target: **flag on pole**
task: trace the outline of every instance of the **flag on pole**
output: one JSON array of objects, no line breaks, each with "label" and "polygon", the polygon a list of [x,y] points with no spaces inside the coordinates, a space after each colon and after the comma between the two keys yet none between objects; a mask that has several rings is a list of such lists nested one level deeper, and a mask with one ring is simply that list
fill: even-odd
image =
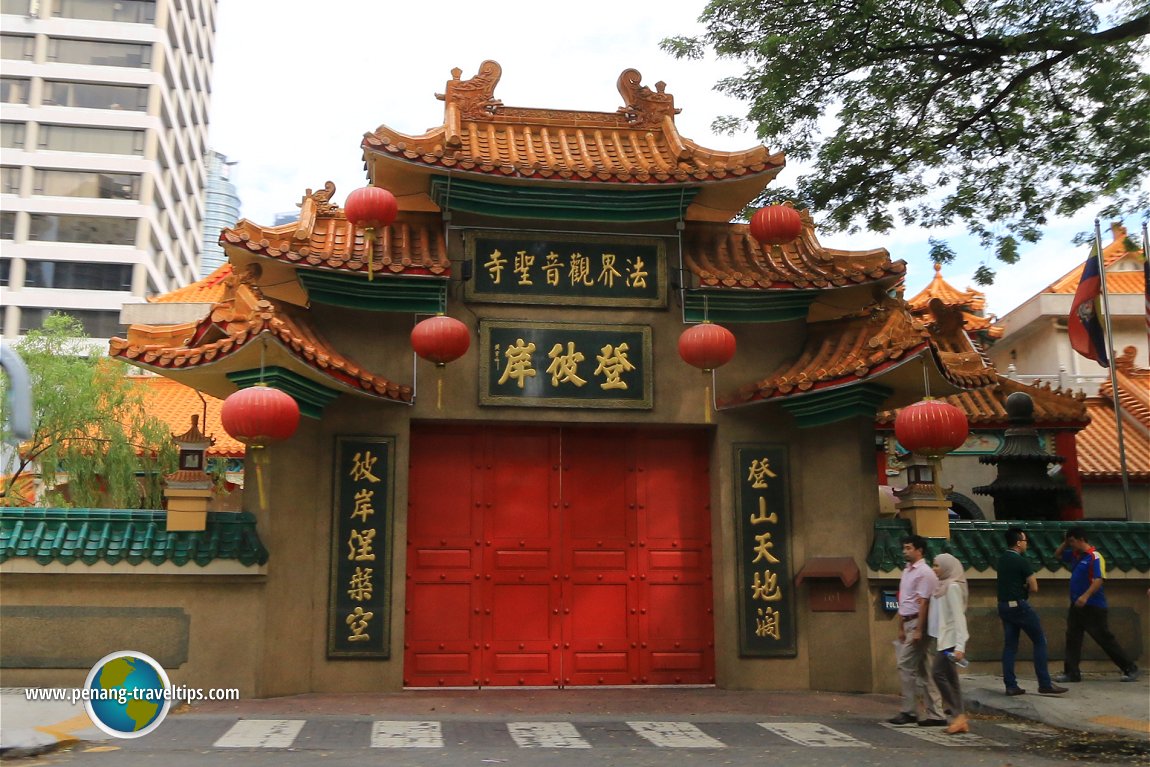
[{"label": "flag on pole", "polygon": [[1068,321],[1068,331],[1072,348],[1081,355],[1096,362],[1103,367],[1109,367],[1110,364],[1106,347],[1101,304],[1101,281],[1099,252],[1096,248],[1087,259],[1073,301]]}]

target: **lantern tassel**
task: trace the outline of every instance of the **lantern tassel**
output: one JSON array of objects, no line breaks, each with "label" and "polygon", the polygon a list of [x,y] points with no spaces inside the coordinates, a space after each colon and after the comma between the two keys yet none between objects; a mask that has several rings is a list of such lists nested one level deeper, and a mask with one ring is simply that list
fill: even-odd
[{"label": "lantern tassel", "polygon": [[252,457],[256,483],[258,507],[261,512],[267,511],[267,496],[265,484],[264,469],[267,462],[267,458],[264,446],[260,445],[252,445]]},{"label": "lantern tassel", "polygon": [[712,423],[712,416],[711,399],[712,399],[710,382],[705,385],[704,406],[704,421],[707,425]]},{"label": "lantern tassel", "polygon": [[442,411],[443,407],[443,366],[439,366],[439,369],[437,379],[437,411]]},{"label": "lantern tassel", "polygon": [[368,265],[368,277],[369,281],[373,281],[373,267],[374,245],[374,239],[375,231],[373,227],[365,227],[365,244],[368,257],[367,261]]}]

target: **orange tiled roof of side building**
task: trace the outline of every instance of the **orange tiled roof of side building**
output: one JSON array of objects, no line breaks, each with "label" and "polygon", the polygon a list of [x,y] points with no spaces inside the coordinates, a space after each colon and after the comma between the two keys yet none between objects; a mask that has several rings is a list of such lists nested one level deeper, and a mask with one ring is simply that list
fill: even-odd
[{"label": "orange tiled roof of side building", "polygon": [[802,210],[803,232],[794,242],[775,248],[763,245],[752,237],[748,225],[694,221],[688,223],[683,234],[683,257],[686,268],[699,277],[701,286],[761,289],[809,289],[847,286],[899,276],[905,273],[905,261],[891,261],[888,251],[881,248],[855,252],[826,248],[818,242],[810,214]]},{"label": "orange tiled roof of side building", "polygon": [[224,401],[206,394],[202,401],[196,390],[182,383],[160,376],[132,376],[131,381],[142,393],[149,414],[166,422],[174,436],[188,433],[192,415],[204,418],[206,409],[206,419],[198,427],[203,434],[214,439],[214,443],[207,449],[207,456],[232,458],[241,457],[245,454],[245,445],[229,435],[223,428],[219,416]]},{"label": "orange tiled roof of side building", "polygon": [[[212,306],[211,313],[201,321],[178,326],[131,325],[126,338],[111,338],[108,353],[138,366],[168,375],[222,361],[229,356],[240,353],[255,340],[266,335],[290,358],[339,386],[370,396],[399,401],[410,401],[412,394],[410,387],[400,385],[369,371],[336,351],[310,325],[306,313],[285,304],[265,298],[253,282],[260,269],[253,265],[240,274],[234,274],[226,279],[227,289],[224,299]],[[179,327],[180,333],[173,336],[172,327]]]},{"label": "orange tiled roof of side building", "polygon": [[[1034,418],[1036,423],[1042,426],[1073,426],[1084,427],[1089,421],[1084,395],[1067,390],[1054,389],[1049,385],[1034,385],[1022,383],[997,374],[993,383],[943,397],[945,401],[961,409],[972,426],[1007,426],[1010,420],[1005,407],[1006,398],[1016,392],[1024,392],[1030,396],[1034,404]],[[896,409],[879,412],[876,420],[879,424],[892,425],[897,413]]]},{"label": "orange tiled roof of side building", "polygon": [[958,342],[942,345],[937,343],[926,326],[912,317],[901,300],[888,298],[856,313],[835,319],[810,323],[804,348],[796,359],[781,366],[769,376],[742,388],[724,404],[733,405],[800,394],[811,391],[848,385],[870,379],[912,357],[925,353],[935,354],[946,378],[960,388],[981,386],[994,381],[996,373],[967,342],[960,348]]},{"label": "orange tiled roof of side building", "polygon": [[972,288],[961,291],[953,287],[941,276],[941,264],[934,264],[935,274],[930,283],[921,291],[908,301],[913,315],[931,321],[929,304],[936,298],[946,306],[963,310],[964,328],[969,332],[983,333],[987,337],[993,339],[1001,338],[1005,328],[994,323],[994,316],[984,316],[986,302],[985,294]]},{"label": "orange tiled roof of side building", "polygon": [[[1122,224],[1115,222],[1111,224],[1112,241],[1103,248],[1103,261],[1107,269],[1106,280],[1108,292],[1114,294],[1144,294],[1146,285],[1143,269],[1116,272],[1109,269],[1114,263],[1128,256],[1138,256],[1143,252],[1130,241],[1126,228]],[[1076,293],[1084,265],[1079,265],[1049,286],[1043,293]]]},{"label": "orange tiled roof of side building", "polygon": [[[415,137],[383,126],[365,135],[361,146],[370,169],[375,159],[384,157],[438,169],[510,179],[551,179],[559,181],[654,184],[712,182],[759,176],[758,190],[784,167],[784,156],[759,145],[743,151],[721,151],[704,148],[679,134],[673,118],[679,111],[661,81],[652,89],[641,84],[641,74],[632,68],[624,71],[616,83],[625,105],[612,112],[507,107],[493,95],[503,71],[498,62],[483,61],[476,76],[462,81],[460,69],[455,68],[443,94],[436,95],[445,102],[443,124]],[[377,184],[382,182],[377,171],[368,174]],[[400,196],[408,190],[392,189]]]},{"label": "orange tiled roof of side building", "polygon": [[323,189],[313,192],[309,189],[300,204],[301,212],[299,221],[267,228],[245,220],[221,231],[219,242],[223,246],[304,268],[331,269],[366,273],[370,264],[373,273],[449,276],[450,268],[442,218],[436,213],[401,211],[394,222],[376,232],[370,260],[364,229],[348,222],[344,211],[330,201],[337,188],[329,180]]},{"label": "orange tiled roof of side building", "polygon": [[207,276],[186,286],[167,293],[149,298],[148,302],[161,303],[204,303],[213,304],[221,300],[224,296],[226,279],[234,273],[231,263],[224,263]]},{"label": "orange tiled roof of side building", "polygon": [[[1119,390],[1119,404],[1124,413],[1123,432],[1127,471],[1130,479],[1141,482],[1150,482],[1150,370],[1134,367],[1136,349],[1130,345],[1114,361]],[[1121,479],[1121,458],[1111,385],[1108,380],[1100,389],[1098,396],[1089,397],[1084,401],[1092,419],[1090,425],[1077,435],[1079,470],[1085,480],[1112,481]]]}]

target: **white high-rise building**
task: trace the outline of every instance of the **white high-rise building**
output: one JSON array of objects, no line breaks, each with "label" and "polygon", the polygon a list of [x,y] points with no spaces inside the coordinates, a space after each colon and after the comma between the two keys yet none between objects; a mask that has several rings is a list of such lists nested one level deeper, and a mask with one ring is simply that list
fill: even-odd
[{"label": "white high-rise building", "polygon": [[120,307],[197,280],[205,201],[208,119],[217,0],[0,0],[0,100],[4,103],[0,118],[0,282],[3,336],[12,338],[41,325],[44,315],[57,309],[80,317],[91,337],[102,339],[120,333]]},{"label": "white high-rise building", "polygon": [[230,168],[236,163],[228,161],[226,156],[213,150],[209,150],[207,156],[207,183],[205,195],[205,213],[203,221],[202,248],[199,272],[201,278],[207,276],[224,264],[227,259],[219,242],[220,233],[222,229],[235,226],[240,216],[240,199],[236,187],[230,180]]}]

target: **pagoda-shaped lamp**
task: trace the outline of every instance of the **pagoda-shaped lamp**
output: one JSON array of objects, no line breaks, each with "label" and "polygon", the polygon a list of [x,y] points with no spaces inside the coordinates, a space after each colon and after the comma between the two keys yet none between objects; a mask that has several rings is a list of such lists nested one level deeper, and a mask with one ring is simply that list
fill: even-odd
[{"label": "pagoda-shaped lamp", "polygon": [[969,433],[968,419],[962,409],[941,400],[928,398],[899,410],[895,422],[895,432],[898,442],[913,453],[907,468],[908,482],[906,488],[894,491],[899,498],[898,507],[900,517],[910,519],[915,533],[927,537],[949,538],[949,513],[950,503],[941,485],[941,460],[943,456],[962,446]]},{"label": "pagoda-shaped lamp", "polygon": [[166,500],[167,531],[203,531],[206,527],[206,518],[214,484],[211,477],[206,472],[206,452],[215,442],[214,438],[203,433],[199,427],[199,415],[191,415],[191,428],[184,433],[172,436],[179,449],[178,467],[177,471],[165,477],[164,496]]}]

